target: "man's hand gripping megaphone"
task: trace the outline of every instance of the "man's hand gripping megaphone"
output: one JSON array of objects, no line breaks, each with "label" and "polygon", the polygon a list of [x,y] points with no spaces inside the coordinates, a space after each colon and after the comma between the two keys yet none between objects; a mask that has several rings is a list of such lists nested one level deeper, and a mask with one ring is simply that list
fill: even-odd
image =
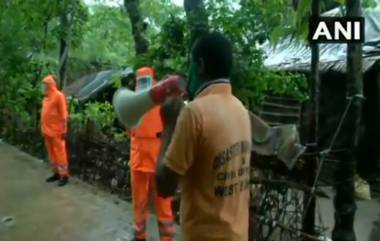
[{"label": "man's hand gripping megaphone", "polygon": [[167,75],[164,80],[160,81],[159,83],[152,87],[150,94],[152,99],[156,104],[160,104],[164,102],[167,97],[185,95],[186,93],[186,86],[185,88],[186,83],[185,79],[178,75]]}]

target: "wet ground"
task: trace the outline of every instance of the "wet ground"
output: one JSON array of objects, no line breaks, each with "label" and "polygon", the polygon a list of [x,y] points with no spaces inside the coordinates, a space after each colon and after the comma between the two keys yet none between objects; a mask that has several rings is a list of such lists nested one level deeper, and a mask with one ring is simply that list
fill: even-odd
[{"label": "wet ground", "polygon": [[[56,184],[45,183],[44,179],[50,174],[47,166],[41,161],[19,151],[13,147],[0,143],[0,241],[29,241],[33,240],[40,241],[126,241],[130,239],[132,233],[131,226],[132,220],[131,205],[108,193],[101,191],[74,178],[70,180],[70,184],[64,187],[57,187]],[[150,234],[149,240],[158,240],[158,231],[153,214],[148,223]]]},{"label": "wet ground", "polygon": [[[358,207],[355,219],[355,230],[357,241],[380,241],[380,200],[378,195],[372,193],[372,200],[368,201],[357,201],[357,207]],[[323,222],[325,227],[330,227],[329,232],[326,234],[331,235],[331,232],[334,225],[334,213],[333,204],[332,200],[328,199],[322,199],[318,201],[319,206],[317,207],[322,210],[321,214]],[[328,192],[332,199],[333,195],[331,189]],[[318,216],[317,221],[318,223]]]},{"label": "wet ground", "polygon": [[[130,240],[132,231],[131,226],[132,220],[131,205],[115,196],[72,178],[69,185],[64,187],[58,187],[54,184],[48,184],[43,181],[50,174],[48,167],[41,161],[19,151],[15,148],[0,142],[0,241],[124,241]],[[371,201],[359,201],[355,227],[358,241],[380,241],[380,203],[379,198],[375,196]],[[334,227],[332,200],[323,199],[318,201],[322,210],[322,216],[325,226]],[[158,240],[157,226],[153,214],[148,223],[150,236],[148,240]]]}]

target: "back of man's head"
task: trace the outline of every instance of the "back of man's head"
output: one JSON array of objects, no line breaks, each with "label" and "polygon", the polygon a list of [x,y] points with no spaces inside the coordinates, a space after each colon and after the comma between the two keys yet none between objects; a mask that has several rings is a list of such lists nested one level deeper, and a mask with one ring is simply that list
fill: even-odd
[{"label": "back of man's head", "polygon": [[192,61],[199,65],[199,66],[203,64],[203,69],[202,74],[205,79],[210,80],[221,78],[229,78],[232,70],[233,60],[232,45],[230,41],[222,34],[218,32],[212,32],[206,34],[197,40],[194,44],[192,48]]}]

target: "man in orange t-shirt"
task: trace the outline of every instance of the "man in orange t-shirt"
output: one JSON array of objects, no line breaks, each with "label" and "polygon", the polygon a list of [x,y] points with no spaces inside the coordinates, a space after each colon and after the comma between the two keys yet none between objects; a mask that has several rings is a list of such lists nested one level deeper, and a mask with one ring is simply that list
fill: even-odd
[{"label": "man in orange t-shirt", "polygon": [[172,139],[162,162],[157,165],[157,182],[159,194],[164,197],[174,195],[179,180],[181,180],[181,205],[180,210],[182,241],[248,241],[249,198],[251,138],[251,126],[248,112],[241,102],[232,93],[229,78],[232,68],[232,47],[230,42],[222,35],[218,33],[209,33],[198,40],[193,46],[187,91],[191,102],[183,108],[179,116]]},{"label": "man in orange t-shirt", "polygon": [[67,184],[69,175],[68,168],[68,162],[66,148],[66,139],[68,115],[68,111],[66,98],[63,93],[58,90],[55,78],[51,75],[49,75],[43,79],[42,90],[44,97],[41,114],[41,130],[44,137],[47,150],[50,162],[51,162],[53,175],[45,180],[49,182],[59,181],[58,185],[63,186]]},{"label": "man in orange t-shirt", "polygon": [[[151,196],[154,198],[154,203],[158,219],[159,233],[161,241],[172,241],[175,232],[174,219],[171,206],[172,198],[170,197],[162,198],[157,195],[155,185],[155,169],[161,143],[160,136],[163,130],[163,125],[160,113],[161,106],[156,106],[144,115],[142,121],[139,126],[135,129],[127,131],[131,139],[131,159],[130,163],[131,171],[132,199],[133,204],[134,220],[135,240],[146,240],[146,224],[149,208],[148,203]],[[151,88],[156,82],[154,79],[154,70],[150,67],[143,67],[137,70],[136,79],[136,92]]]}]

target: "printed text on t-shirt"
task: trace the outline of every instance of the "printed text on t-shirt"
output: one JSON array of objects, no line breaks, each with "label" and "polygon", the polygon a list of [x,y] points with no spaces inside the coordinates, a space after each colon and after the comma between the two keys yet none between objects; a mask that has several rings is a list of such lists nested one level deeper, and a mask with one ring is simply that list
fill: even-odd
[{"label": "printed text on t-shirt", "polygon": [[[226,197],[234,194],[248,189],[250,185],[250,178],[249,180],[250,172],[250,163],[247,159],[246,153],[250,151],[250,143],[246,141],[242,141],[235,144],[230,147],[219,154],[215,157],[213,166],[215,171],[216,171],[215,176],[217,185],[214,188],[214,195],[217,197]],[[237,163],[230,163],[231,161],[240,162],[237,169]]]}]

